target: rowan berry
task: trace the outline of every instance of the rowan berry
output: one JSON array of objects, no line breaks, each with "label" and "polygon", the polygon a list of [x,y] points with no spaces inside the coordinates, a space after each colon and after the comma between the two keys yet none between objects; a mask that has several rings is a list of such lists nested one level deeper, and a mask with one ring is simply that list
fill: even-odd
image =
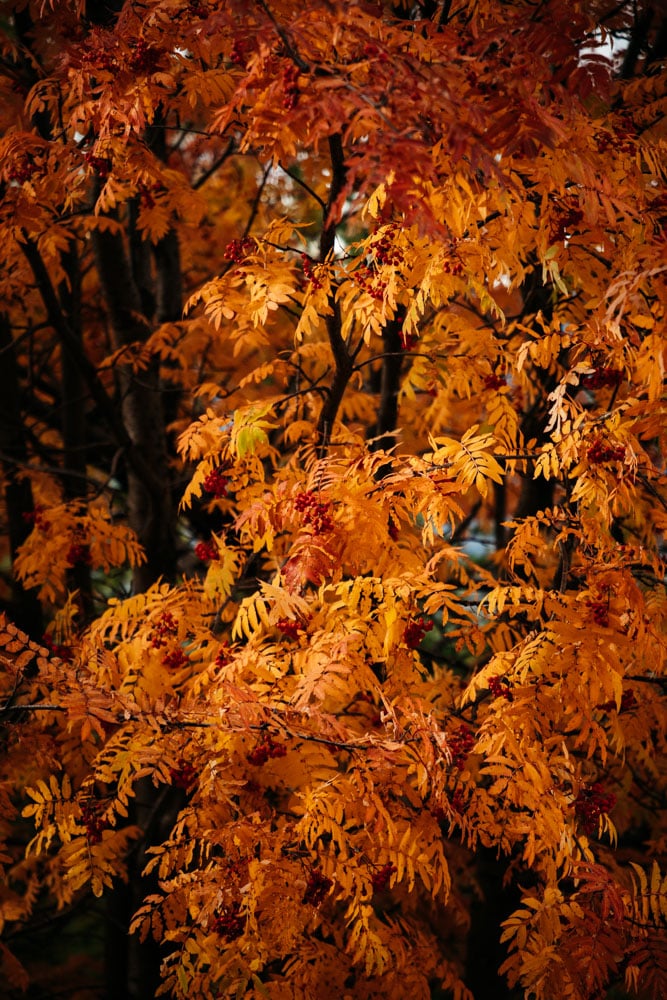
[{"label": "rowan berry", "polygon": [[403,642],[411,649],[417,649],[424,637],[432,629],[432,624],[421,616],[419,618],[410,620],[405,627],[403,634]]},{"label": "rowan berry", "polygon": [[299,100],[300,93],[298,85],[299,73],[299,69],[294,62],[290,62],[285,66],[282,76],[284,91],[282,102],[283,107],[287,110],[291,110],[295,108]]},{"label": "rowan berry", "polygon": [[216,468],[209,473],[204,480],[203,485],[205,490],[215,498],[222,498],[227,496],[227,487],[230,480],[228,476],[224,475],[220,468]]},{"label": "rowan berry", "polygon": [[596,782],[590,786],[584,786],[579,792],[574,804],[575,816],[580,819],[583,831],[588,837],[593,835],[598,831],[600,817],[609,813],[614,807],[616,803],[616,796],[612,793],[605,793],[602,783]]},{"label": "rowan berry", "polygon": [[183,667],[189,662],[187,657],[181,648],[177,648],[163,655],[162,661],[163,665],[172,670],[177,670]]},{"label": "rowan berry", "polygon": [[277,621],[276,626],[283,635],[293,639],[297,638],[300,632],[305,631],[303,623],[297,620],[284,618]]},{"label": "rowan berry", "polygon": [[153,627],[153,632],[151,640],[152,647],[158,649],[165,645],[167,641],[167,636],[175,636],[178,632],[178,623],[170,612],[164,612]]},{"label": "rowan berry", "polygon": [[621,446],[614,447],[606,444],[598,437],[588,449],[586,454],[589,462],[592,464],[602,464],[611,461],[622,461],[625,456],[625,448]]},{"label": "rowan berry", "polygon": [[234,239],[227,244],[223,255],[225,259],[237,263],[242,263],[252,253],[256,250],[257,244],[255,239],[251,237],[245,237],[241,239]]},{"label": "rowan berry", "polygon": [[505,677],[494,676],[488,680],[488,689],[494,698],[501,697],[509,701],[513,701],[513,696],[509,682]]},{"label": "rowan berry", "polygon": [[69,547],[66,558],[67,565],[72,568],[76,566],[90,566],[92,563],[92,558],[90,548],[87,543],[79,542],[73,542]]},{"label": "rowan berry", "polygon": [[251,764],[257,766],[262,766],[270,759],[277,759],[285,756],[287,752],[287,746],[275,741],[269,736],[265,736],[262,741],[255,746],[246,756],[246,760]]},{"label": "rowan berry", "polygon": [[219,557],[219,553],[217,545],[212,540],[205,542],[200,542],[195,545],[194,552],[198,559],[199,559],[203,562],[207,562],[217,560]]},{"label": "rowan berry", "polygon": [[392,874],[394,874],[397,870],[396,866],[390,863],[383,866],[374,872],[371,878],[373,889],[376,892],[384,892],[388,888]]},{"label": "rowan berry", "polygon": [[103,831],[107,829],[108,825],[102,816],[102,804],[94,801],[83,802],[81,808],[81,812],[83,824],[85,826],[87,839],[92,844],[97,844],[101,841]]},{"label": "rowan berry", "polygon": [[484,379],[484,385],[486,389],[492,390],[496,390],[506,385],[506,381],[505,378],[495,373],[487,375]]},{"label": "rowan berry", "polygon": [[179,760],[176,767],[170,769],[169,774],[171,784],[175,787],[185,790],[189,789],[195,781],[197,772],[193,764],[187,761]]},{"label": "rowan berry", "polygon": [[212,928],[219,936],[228,941],[238,939],[244,932],[245,921],[240,912],[240,903],[236,901],[229,906],[218,912],[214,918],[212,924]]},{"label": "rowan berry", "polygon": [[452,766],[459,770],[462,767],[473,748],[475,743],[475,737],[471,730],[464,726],[460,726],[459,729],[447,737],[447,746],[451,756]]},{"label": "rowan berry", "polygon": [[596,389],[611,386],[615,387],[619,385],[623,379],[624,374],[622,370],[604,366],[595,369],[582,377],[582,386],[592,389]]},{"label": "rowan berry", "polygon": [[322,873],[320,869],[316,868],[311,870],[304,895],[302,901],[303,904],[309,904],[315,906],[319,906],[327,895],[334,882]]}]

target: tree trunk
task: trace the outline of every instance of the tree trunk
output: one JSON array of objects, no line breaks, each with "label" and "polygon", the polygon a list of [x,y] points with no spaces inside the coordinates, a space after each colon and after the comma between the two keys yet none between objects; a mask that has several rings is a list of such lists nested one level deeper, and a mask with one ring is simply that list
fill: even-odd
[{"label": "tree trunk", "polygon": [[[5,499],[11,560],[13,566],[19,546],[24,542],[31,530],[23,515],[33,511],[34,505],[30,480],[22,475],[28,459],[20,402],[20,380],[15,348],[8,316],[0,311],[0,454],[5,484]],[[40,604],[33,591],[25,590],[18,579],[12,574],[12,602],[8,610],[15,623],[33,638],[39,639],[44,631]]]}]

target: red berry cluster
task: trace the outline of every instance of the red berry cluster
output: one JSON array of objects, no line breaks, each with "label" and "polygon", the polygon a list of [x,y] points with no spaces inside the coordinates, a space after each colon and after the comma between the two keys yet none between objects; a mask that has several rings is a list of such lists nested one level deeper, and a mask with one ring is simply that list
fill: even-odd
[{"label": "red berry cluster", "polygon": [[235,263],[239,263],[244,262],[248,255],[254,252],[256,248],[256,242],[254,238],[250,237],[243,237],[245,238],[232,240],[226,247],[224,253],[224,258]]},{"label": "red berry cluster", "polygon": [[194,552],[198,559],[199,559],[203,562],[207,562],[217,560],[219,557],[219,553],[218,548],[214,541],[210,540],[206,542],[200,542],[195,545]]},{"label": "red berry cluster", "polygon": [[283,635],[293,639],[297,638],[300,632],[304,631],[304,624],[298,620],[285,618],[277,621],[276,626]]},{"label": "red berry cluster", "polygon": [[230,480],[228,476],[225,476],[220,468],[216,468],[209,473],[204,480],[203,485],[205,490],[215,498],[222,498],[227,496],[227,487]]},{"label": "red berry cluster", "polygon": [[55,656],[68,663],[74,659],[74,653],[69,645],[55,643],[49,634],[45,633],[42,637],[42,641],[45,647]]},{"label": "red berry cluster", "polygon": [[407,624],[403,633],[403,642],[411,649],[417,649],[424,637],[432,629],[432,624],[421,616],[419,618],[411,619]]},{"label": "red berry cluster", "polygon": [[321,535],[333,531],[334,523],[330,513],[332,504],[319,502],[314,494],[309,490],[296,495],[294,503],[296,510],[304,514],[303,523],[312,526],[314,535]]},{"label": "red berry cluster", "polygon": [[581,222],[583,218],[583,212],[575,207],[561,211],[557,217],[551,221],[550,236],[552,242],[559,242],[565,240]]},{"label": "red berry cluster", "polygon": [[299,99],[299,89],[298,85],[299,69],[295,63],[289,62],[285,67],[283,71],[282,77],[284,92],[282,103],[283,107],[287,110],[291,110],[295,108]]},{"label": "red berry cluster", "polygon": [[463,791],[459,788],[455,790],[455,791],[450,800],[450,805],[452,810],[460,815],[466,811],[467,805]]},{"label": "red berry cluster", "polygon": [[306,253],[301,254],[301,258],[304,275],[314,289],[318,289],[322,288],[322,283],[316,275],[314,271],[312,260]]},{"label": "red berry cluster", "polygon": [[316,868],[311,870],[304,895],[302,901],[303,904],[309,904],[314,906],[318,906],[322,903],[333,883],[331,879],[324,875],[320,869]]},{"label": "red berry cluster", "polygon": [[165,654],[162,659],[162,664],[168,668],[173,670],[177,670],[183,667],[189,662],[187,657],[181,648],[179,647]]},{"label": "red berry cluster", "polygon": [[179,760],[176,767],[170,769],[169,774],[171,784],[175,787],[185,790],[191,787],[194,782],[197,773],[195,767],[188,761]]},{"label": "red berry cluster", "polygon": [[155,70],[159,62],[161,54],[160,50],[155,47],[150,45],[144,38],[140,38],[137,42],[135,46],[129,62],[129,67],[133,72],[142,73],[150,73]]},{"label": "red berry cluster", "polygon": [[149,210],[155,206],[157,196],[165,192],[164,186],[159,182],[149,185],[142,182],[138,185],[137,190],[142,208]]},{"label": "red berry cluster", "polygon": [[494,698],[501,697],[509,701],[513,701],[513,696],[509,681],[504,677],[496,676],[488,679],[488,689]]},{"label": "red berry cluster", "polygon": [[218,667],[224,667],[230,663],[232,654],[228,642],[224,641],[221,645],[216,656],[215,662]]},{"label": "red berry cluster", "polygon": [[158,649],[166,645],[167,637],[176,635],[178,631],[178,625],[173,615],[169,612],[164,612],[154,626],[151,641],[151,647]]},{"label": "red berry cluster", "polygon": [[102,838],[102,832],[108,827],[102,816],[102,804],[92,801],[87,801],[81,807],[82,820],[86,830],[86,834],[88,839],[91,844],[98,844]]},{"label": "red berry cluster", "polygon": [[230,55],[230,60],[233,65],[245,68],[247,64],[248,56],[248,45],[246,40],[241,38],[236,38],[233,43]]},{"label": "red berry cluster", "polygon": [[73,542],[69,547],[66,558],[67,565],[72,568],[76,566],[90,566],[92,563],[92,558],[90,548],[88,544],[83,542]]},{"label": "red berry cluster", "polygon": [[609,627],[609,609],[607,601],[595,600],[590,600],[586,602],[586,606],[590,609],[594,623],[602,627]]},{"label": "red berry cluster", "polygon": [[413,333],[409,333],[401,329],[400,335],[401,349],[405,351],[410,351],[418,344],[419,340],[418,336]]},{"label": "red berry cluster", "polygon": [[471,730],[465,726],[461,726],[457,731],[448,736],[447,743],[448,749],[450,753],[453,767],[460,769],[463,765],[474,746],[475,742],[475,737]]},{"label": "red berry cluster", "polygon": [[638,133],[636,124],[630,115],[621,115],[614,126],[614,133],[618,141],[617,145],[619,150],[626,153],[633,153],[636,148],[636,141]]},{"label": "red berry cluster", "polygon": [[378,264],[383,265],[399,266],[404,260],[404,254],[401,248],[395,246],[393,242],[399,229],[398,224],[392,223],[387,227],[379,238],[372,243],[372,251]]},{"label": "red berry cluster", "polygon": [[19,184],[22,184],[30,179],[35,171],[36,166],[32,158],[27,156],[19,158],[8,167],[6,174],[8,181],[13,181]]},{"label": "red berry cluster", "polygon": [[381,62],[386,62],[389,60],[389,56],[386,50],[380,49],[375,43],[368,43],[364,45],[362,52],[365,58],[370,59],[376,58]]},{"label": "red berry cluster", "polygon": [[602,464],[611,461],[622,461],[625,456],[625,448],[621,446],[615,447],[606,444],[598,437],[587,451],[587,458],[591,464]]},{"label": "red berry cluster", "polygon": [[397,541],[399,537],[399,525],[391,515],[389,515],[388,522],[388,532],[390,537],[393,541]]},{"label": "red berry cluster", "polygon": [[506,381],[504,377],[495,373],[487,375],[484,379],[484,385],[486,389],[493,390],[499,389],[506,385]]},{"label": "red berry cluster", "polygon": [[598,830],[600,815],[609,813],[614,807],[616,803],[616,796],[612,793],[605,793],[602,783],[596,782],[590,786],[584,786],[580,791],[574,803],[575,814],[581,821],[582,829],[587,836],[594,835]]},{"label": "red berry cluster", "polygon": [[32,526],[37,530],[46,534],[50,531],[51,525],[45,516],[45,507],[42,505],[36,505],[33,511],[23,512],[22,517],[25,523]]},{"label": "red berry cluster", "polygon": [[283,744],[274,741],[270,736],[266,735],[261,742],[256,745],[246,756],[246,760],[251,764],[255,766],[262,766],[270,759],[274,759],[284,757],[287,752],[287,747]]},{"label": "red berry cluster", "polygon": [[240,903],[236,901],[230,906],[225,908],[216,915],[212,923],[212,929],[221,937],[228,941],[237,939],[243,934],[245,923],[244,919],[240,912]]},{"label": "red berry cluster", "polygon": [[595,389],[619,385],[623,379],[624,374],[622,370],[609,367],[601,367],[595,369],[590,373],[583,376],[582,381],[582,385],[591,389]]},{"label": "red berry cluster", "polygon": [[357,285],[373,299],[377,301],[382,301],[387,287],[387,283],[377,280],[376,274],[368,265],[364,264],[353,273],[353,279]]},{"label": "red berry cluster", "polygon": [[383,892],[387,890],[392,874],[397,871],[396,866],[390,863],[389,863],[374,872],[371,879],[374,892]]},{"label": "red berry cluster", "polygon": [[442,265],[443,273],[455,276],[460,276],[463,272],[463,265],[461,261],[457,260],[445,260]]},{"label": "red berry cluster", "polygon": [[84,157],[85,162],[95,171],[101,180],[105,180],[109,175],[111,168],[111,163],[109,159],[95,154],[91,151],[88,151]]},{"label": "red berry cluster", "polygon": [[202,0],[189,0],[187,8],[188,14],[194,17],[200,17],[202,18],[207,16],[209,12],[208,4],[200,2]]},{"label": "red berry cluster", "polygon": [[[629,711],[637,707],[638,702],[632,690],[623,692],[619,712]],[[616,703],[613,699],[600,705],[600,709],[608,712],[616,709]]]}]

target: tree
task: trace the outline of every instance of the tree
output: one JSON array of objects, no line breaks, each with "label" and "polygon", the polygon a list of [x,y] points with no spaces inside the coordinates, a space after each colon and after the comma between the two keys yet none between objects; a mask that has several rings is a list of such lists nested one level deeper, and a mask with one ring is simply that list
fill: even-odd
[{"label": "tree", "polygon": [[[68,4],[14,3],[2,21],[0,451],[5,536],[2,627],[2,962],[9,995],[49,996],[64,983],[71,997],[536,997],[664,996],[667,989],[666,745],[664,415],[667,23],[647,2],[390,2],[158,0]],[[37,957],[55,925],[88,942]]]}]

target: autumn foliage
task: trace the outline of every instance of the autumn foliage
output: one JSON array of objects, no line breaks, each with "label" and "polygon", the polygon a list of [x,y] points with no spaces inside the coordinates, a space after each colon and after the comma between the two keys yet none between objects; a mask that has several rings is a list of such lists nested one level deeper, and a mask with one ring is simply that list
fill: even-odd
[{"label": "autumn foliage", "polygon": [[[0,959],[7,996],[125,997],[392,998],[583,1000],[667,996],[667,739],[664,530],[667,523],[663,388],[667,295],[667,21],[650,4],[591,0],[423,0],[413,3],[329,0],[148,0],[138,3],[12,2],[0,17],[0,599],[0,931]],[[56,927],[76,943],[42,951]]]}]

